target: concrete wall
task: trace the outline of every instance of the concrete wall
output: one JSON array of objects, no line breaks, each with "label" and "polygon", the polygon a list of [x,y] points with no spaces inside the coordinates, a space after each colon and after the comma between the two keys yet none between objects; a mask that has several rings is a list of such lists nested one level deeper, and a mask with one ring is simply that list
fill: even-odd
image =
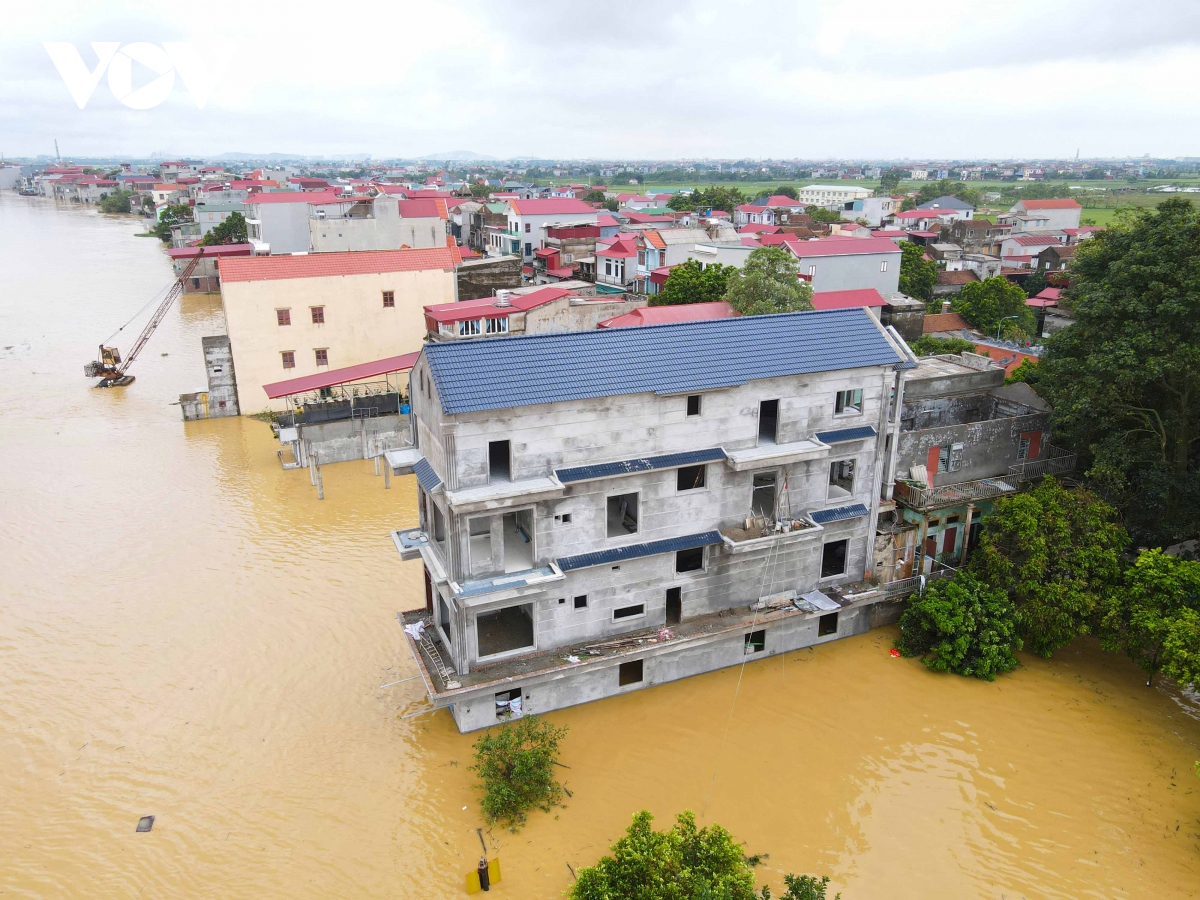
[{"label": "concrete wall", "polygon": [[180,396],[180,403],[184,421],[239,415],[237,383],[229,338],[225,335],[202,337],[202,343],[208,390]]},{"label": "concrete wall", "polygon": [[612,300],[563,298],[525,312],[524,334],[594,329],[600,321],[624,314],[647,305],[648,297],[628,294],[623,299]]},{"label": "concrete wall", "polygon": [[248,204],[250,214],[246,217],[260,221],[260,239],[270,245],[270,253],[274,255],[307,252],[311,251],[311,240],[308,222],[308,204],[304,202],[293,202],[278,203]]},{"label": "concrete wall", "polygon": [[[816,267],[812,279],[813,290],[818,292],[874,288],[885,296],[898,291],[901,256],[899,251],[887,253],[805,257],[802,244],[790,246],[799,258],[799,273],[808,276],[811,267]],[[882,262],[887,262],[887,272],[880,271]]]},{"label": "concrete wall", "polygon": [[303,465],[307,465],[309,452],[315,452],[321,464],[333,463],[370,458],[380,452],[407,446],[410,433],[409,416],[395,414],[364,418],[298,425],[299,445],[294,457]]},{"label": "concrete wall", "polygon": [[399,215],[397,198],[381,194],[372,204],[373,215],[360,217],[337,217],[321,218],[310,215],[309,222],[311,248],[317,252],[398,249],[405,245],[411,248],[436,248],[446,246],[446,220],[438,217],[403,218]]},{"label": "concrete wall", "polygon": [[[914,464],[925,465],[930,449],[958,443],[963,444],[961,467],[956,471],[932,474],[935,487],[1008,474],[1009,467],[1017,463],[1018,442],[1022,434],[1036,432],[1042,435],[1037,459],[1045,456],[1049,443],[1050,416],[1047,412],[1028,415],[1000,418],[963,424],[936,424],[919,429],[901,432],[898,444],[897,471],[904,472]],[[947,419],[959,418],[960,411],[952,408],[958,401],[929,401],[928,405],[944,413]]]},{"label": "concrete wall", "polygon": [[[251,414],[267,409],[283,410],[283,401],[268,401],[262,385],[318,372],[314,350],[327,347],[329,368],[338,368],[420,350],[425,336],[424,305],[455,302],[455,274],[451,268],[388,273],[221,283],[222,303],[238,372],[238,400],[242,413]],[[325,324],[312,324],[310,307],[324,306]],[[291,326],[278,326],[276,310],[285,308],[291,311]],[[295,368],[283,369],[281,351],[295,352]],[[382,291],[394,291],[395,307],[383,307]]]},{"label": "concrete wall", "polygon": [[520,256],[501,256],[465,261],[457,268],[458,300],[463,301],[493,296],[497,289],[513,289],[522,287],[522,262]]}]

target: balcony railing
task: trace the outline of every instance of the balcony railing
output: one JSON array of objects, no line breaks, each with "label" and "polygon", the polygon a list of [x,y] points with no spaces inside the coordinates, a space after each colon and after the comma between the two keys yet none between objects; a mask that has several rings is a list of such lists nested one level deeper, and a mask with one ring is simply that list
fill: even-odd
[{"label": "balcony railing", "polygon": [[922,593],[926,585],[932,581],[948,578],[955,574],[954,570],[946,568],[930,574],[913,576],[886,583],[882,586],[887,597],[894,597],[916,593]]},{"label": "balcony railing", "polygon": [[1022,461],[1009,467],[1008,474],[954,484],[922,488],[905,482],[897,482],[894,497],[914,509],[929,509],[991,499],[1018,491],[1023,482],[1040,478],[1045,475],[1060,475],[1075,471],[1076,455],[1056,447],[1049,447],[1044,458]]}]

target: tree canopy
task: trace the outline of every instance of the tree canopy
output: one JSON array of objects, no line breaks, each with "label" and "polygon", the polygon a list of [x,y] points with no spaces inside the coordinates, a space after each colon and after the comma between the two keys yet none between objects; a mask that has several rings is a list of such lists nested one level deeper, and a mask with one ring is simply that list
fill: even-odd
[{"label": "tree canopy", "polygon": [[823,223],[833,223],[842,221],[842,217],[840,212],[829,210],[819,206],[810,205],[805,207],[806,213],[811,217],[814,222]]},{"label": "tree canopy", "polygon": [[952,301],[952,309],[957,312],[970,324],[988,334],[995,334],[1003,319],[1009,321],[1024,333],[1032,333],[1036,327],[1036,318],[1031,308],[1026,305],[1026,294],[1021,288],[996,275],[983,281],[966,283]]},{"label": "tree canopy", "polygon": [[781,247],[760,247],[750,253],[742,268],[729,277],[724,299],[732,305],[735,311],[744,316],[812,310],[812,286],[798,278],[798,260],[791,252]]},{"label": "tree canopy", "polygon": [[704,267],[696,260],[690,259],[671,269],[660,293],[650,298],[650,306],[679,305],[720,301],[724,298],[730,277],[738,272],[736,267],[714,264]]},{"label": "tree canopy", "polygon": [[931,335],[923,335],[915,341],[909,342],[909,347],[916,356],[930,356],[948,354],[957,354],[965,351],[974,353],[975,347],[974,342],[959,338],[942,338]]},{"label": "tree canopy", "polygon": [[1074,324],[1048,338],[1040,388],[1054,408],[1056,433],[1083,453],[1089,479],[1118,506],[1140,542],[1159,543],[1195,536],[1200,528],[1200,213],[1186,200],[1172,198],[1151,211],[1143,210],[1081,244],[1072,263],[1073,280],[1068,292]]},{"label": "tree canopy", "polygon": [[190,206],[184,205],[168,205],[161,213],[155,226],[151,229],[151,233],[159,237],[162,241],[167,242],[171,241],[171,226],[192,221],[192,210]]},{"label": "tree canopy", "polygon": [[212,229],[204,237],[201,242],[201,246],[206,246],[247,243],[248,239],[246,221],[242,213],[233,212],[227,218]]},{"label": "tree canopy", "polygon": [[937,277],[937,266],[932,260],[925,258],[924,247],[906,240],[898,243],[902,253],[899,278],[899,290],[906,295],[929,302]]},{"label": "tree canopy", "polygon": [[970,570],[985,583],[1003,588],[1016,608],[1018,633],[1030,651],[1047,657],[1090,629],[1102,597],[1121,575],[1120,553],[1128,541],[1125,531],[1116,521],[1116,510],[1086,491],[1070,491],[1048,476],[1031,490],[996,500],[994,514],[985,520],[978,547],[969,561]]},{"label": "tree canopy", "polygon": [[546,811],[561,800],[562,788],[556,780],[554,767],[558,759],[559,747],[567,732],[566,727],[558,727],[533,715],[528,715],[496,730],[487,730],[474,744],[475,763],[469,768],[478,775],[483,796],[482,809],[488,822],[501,822],[513,828],[525,821],[527,811],[536,807]]},{"label": "tree canopy", "polygon": [[737,188],[715,185],[707,188],[696,190],[689,194],[677,193],[673,195],[668,202],[668,208],[679,211],[711,208],[732,213],[736,207],[746,202],[744,194]]},{"label": "tree canopy", "polygon": [[603,203],[606,198],[604,192],[596,190],[592,190],[583,197],[583,201],[590,203]]},{"label": "tree canopy", "polygon": [[130,212],[130,202],[133,196],[133,192],[119,189],[105,195],[99,200],[97,205],[102,212],[112,214]]}]

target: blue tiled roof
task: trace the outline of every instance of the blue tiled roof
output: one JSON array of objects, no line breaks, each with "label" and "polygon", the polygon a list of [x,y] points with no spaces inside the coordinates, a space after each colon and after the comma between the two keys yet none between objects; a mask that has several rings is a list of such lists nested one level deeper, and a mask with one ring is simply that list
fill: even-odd
[{"label": "blue tiled roof", "polygon": [[815,433],[816,438],[820,441],[827,444],[860,440],[876,435],[876,430],[871,426],[862,426]]},{"label": "blue tiled roof", "polygon": [[823,524],[868,515],[868,510],[864,504],[854,504],[848,506],[818,511],[811,514],[811,519],[819,524]]},{"label": "blue tiled roof", "polygon": [[557,560],[558,567],[564,572],[576,569],[599,565],[617,563],[621,561],[721,543],[721,537],[718,531],[713,530],[696,534],[582,554]]},{"label": "blue tiled roof", "polygon": [[603,478],[722,460],[726,458],[725,452],[720,448],[707,449],[669,454],[591,465],[559,469],[554,471],[560,482],[566,483]]},{"label": "blue tiled roof", "polygon": [[418,481],[427,493],[432,493],[442,482],[440,478],[434,471],[432,467],[425,458],[421,458],[414,464],[413,469]]},{"label": "blue tiled roof", "polygon": [[900,363],[904,362],[865,308],[851,308],[647,326],[426,343],[424,351],[446,415],[574,400],[650,392],[668,394],[735,386],[758,379]]}]

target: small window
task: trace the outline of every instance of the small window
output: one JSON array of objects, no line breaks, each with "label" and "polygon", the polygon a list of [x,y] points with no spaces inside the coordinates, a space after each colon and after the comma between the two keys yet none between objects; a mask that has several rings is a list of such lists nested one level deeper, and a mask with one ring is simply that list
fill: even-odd
[{"label": "small window", "polygon": [[686,403],[686,415],[690,417],[701,415],[701,395],[688,395]]},{"label": "small window", "polygon": [[884,260],[881,263],[880,273],[887,273],[888,261]]},{"label": "small window", "polygon": [[676,551],[676,573],[683,573],[697,571],[702,571],[704,566],[704,547],[698,547]]},{"label": "small window", "polygon": [[506,482],[511,480],[511,464],[510,441],[491,441],[488,445],[489,483],[500,482]]},{"label": "small window", "polygon": [[752,515],[762,516],[773,520],[776,501],[776,473],[772,472],[754,474],[752,478],[751,511]]},{"label": "small window", "polygon": [[818,636],[821,637],[836,634],[838,627],[838,612],[833,612],[820,617],[818,621]]},{"label": "small window", "polygon": [[808,269],[808,274],[810,279],[815,276],[816,269],[816,265],[810,265]]},{"label": "small window", "polygon": [[[645,611],[645,604],[638,604],[614,609],[613,614],[613,620],[615,621],[644,615]],[[586,607],[586,595],[582,598]],[[581,598],[576,598],[577,603]]]},{"label": "small window", "polygon": [[823,548],[821,574],[822,578],[832,577],[845,574],[848,545],[848,540],[843,539],[825,544]]},{"label": "small window", "polygon": [[765,649],[765,630],[758,630],[745,635],[745,653],[749,654],[761,652]]},{"label": "small window", "polygon": [[611,538],[638,533],[638,502],[639,498],[637,493],[628,493],[608,497],[606,506],[607,536]]},{"label": "small window", "polygon": [[328,351],[326,348],[314,349],[316,366],[328,366]]},{"label": "small window", "polygon": [[677,490],[681,492],[703,488],[706,480],[706,465],[701,465],[681,467],[677,471]]},{"label": "small window", "polygon": [[621,663],[618,668],[618,684],[623,687],[632,684],[641,683],[643,680],[643,660],[637,660]]},{"label": "small window", "polygon": [[496,718],[501,720],[520,715],[522,706],[522,688],[514,688],[509,690],[502,691],[495,694]]},{"label": "small window", "polygon": [[394,291],[382,291],[382,303],[384,308],[395,308],[395,302]]},{"label": "small window", "polygon": [[853,495],[854,487],[854,479],[856,464],[854,459],[834,461],[830,466],[828,498],[830,501],[849,498]]},{"label": "small window", "polygon": [[478,336],[481,332],[481,320],[460,321],[458,332],[460,336]]},{"label": "small window", "polygon": [[585,609],[588,605],[588,595],[578,595],[573,598],[574,609]]},{"label": "small window", "polygon": [[862,389],[854,389],[838,392],[835,401],[835,414],[860,414],[862,411]]},{"label": "small window", "polygon": [[282,364],[283,369],[291,369],[295,367],[295,356],[294,351],[285,351],[281,352]]},{"label": "small window", "polygon": [[524,226],[525,233],[531,233],[531,223],[526,222]]},{"label": "small window", "polygon": [[325,315],[323,306],[310,307],[312,322],[314,324],[325,324]]},{"label": "small window", "polygon": [[285,308],[276,310],[277,318],[277,324],[280,326],[288,326],[291,324],[290,309]]},{"label": "small window", "polygon": [[554,517],[556,522],[560,524],[570,524],[572,520],[572,513],[563,513]]},{"label": "small window", "polygon": [[486,334],[504,334],[508,333],[509,327],[509,321],[507,317],[491,318],[486,319]]}]

